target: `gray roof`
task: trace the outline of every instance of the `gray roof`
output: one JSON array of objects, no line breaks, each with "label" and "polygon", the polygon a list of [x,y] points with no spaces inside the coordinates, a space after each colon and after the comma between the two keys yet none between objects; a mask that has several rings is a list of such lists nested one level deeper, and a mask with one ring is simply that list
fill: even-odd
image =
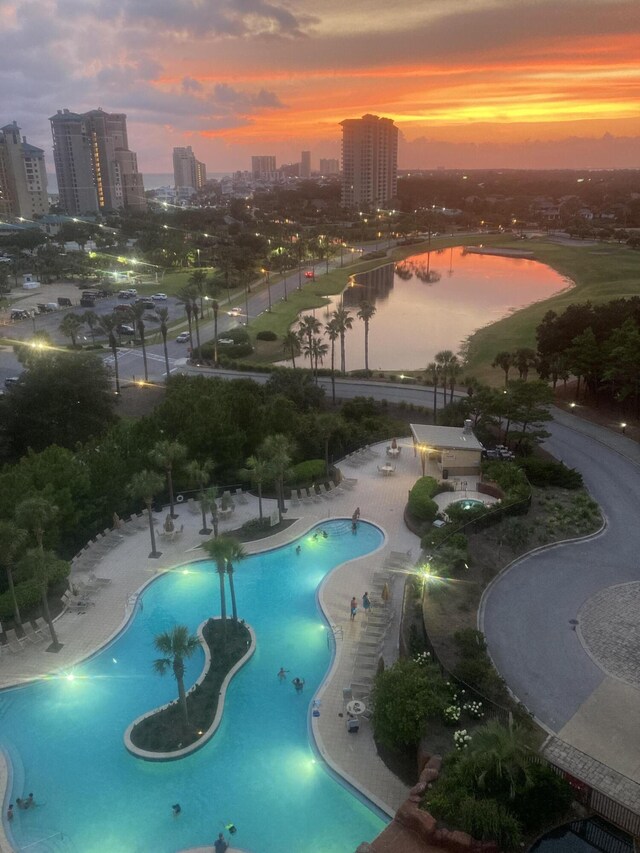
[{"label": "gray roof", "polygon": [[480,451],[484,449],[482,445],[471,430],[465,432],[462,427],[449,427],[419,424],[410,424],[411,431],[417,443],[426,445],[433,448],[458,449]]}]

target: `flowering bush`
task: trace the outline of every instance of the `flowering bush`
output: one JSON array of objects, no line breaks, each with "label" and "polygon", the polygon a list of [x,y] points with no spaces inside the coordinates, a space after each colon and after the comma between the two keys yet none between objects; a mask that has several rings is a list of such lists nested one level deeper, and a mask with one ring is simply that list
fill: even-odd
[{"label": "flowering bush", "polygon": [[413,657],[413,661],[418,664],[423,665],[427,665],[425,664],[431,663],[431,653],[424,651],[418,653]]},{"label": "flowering bush", "polygon": [[463,710],[473,719],[482,719],[484,715],[483,707],[481,702],[477,701],[468,701],[463,706]]},{"label": "flowering bush", "polygon": [[443,712],[443,718],[445,723],[451,725],[455,725],[460,721],[461,711],[461,706],[452,704],[446,707]]},{"label": "flowering bush", "polygon": [[455,731],[454,736],[454,742],[456,750],[464,750],[470,742],[472,738],[467,732],[466,729]]}]

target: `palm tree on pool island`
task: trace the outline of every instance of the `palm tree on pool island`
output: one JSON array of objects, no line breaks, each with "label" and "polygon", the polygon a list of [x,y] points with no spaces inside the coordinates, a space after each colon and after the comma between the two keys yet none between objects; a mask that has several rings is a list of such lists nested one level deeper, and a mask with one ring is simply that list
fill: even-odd
[{"label": "palm tree on pool island", "polygon": [[164,485],[163,478],[155,472],[147,470],[143,470],[134,475],[128,487],[129,494],[134,498],[143,500],[147,509],[152,550],[148,557],[153,558],[157,558],[161,556],[161,552],[157,551],[156,546],[154,526],[154,522],[152,511],[153,498],[162,490]]},{"label": "palm tree on pool island", "polygon": [[219,579],[220,607],[220,617],[222,625],[223,641],[223,645],[226,641],[226,630],[227,624],[225,582],[225,577],[227,568],[226,564],[236,543],[232,538],[225,536],[220,536],[202,543],[202,548],[205,552],[215,563]]},{"label": "palm tree on pool island", "polygon": [[191,658],[201,644],[196,635],[189,634],[188,626],[176,625],[169,631],[161,633],[154,638],[154,647],[162,656],[153,662],[154,671],[162,676],[171,668],[178,686],[178,696],[184,719],[184,728],[188,729],[188,709],[184,684],[184,677],[185,669],[184,660]]}]

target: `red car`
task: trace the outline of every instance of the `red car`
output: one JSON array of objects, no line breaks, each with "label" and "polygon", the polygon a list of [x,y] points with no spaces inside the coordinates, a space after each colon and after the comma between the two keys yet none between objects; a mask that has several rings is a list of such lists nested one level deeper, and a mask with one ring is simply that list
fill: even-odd
[{"label": "red car", "polygon": [[315,277],[315,273],[312,271],[306,271],[305,273],[305,277],[310,279],[314,279]]}]

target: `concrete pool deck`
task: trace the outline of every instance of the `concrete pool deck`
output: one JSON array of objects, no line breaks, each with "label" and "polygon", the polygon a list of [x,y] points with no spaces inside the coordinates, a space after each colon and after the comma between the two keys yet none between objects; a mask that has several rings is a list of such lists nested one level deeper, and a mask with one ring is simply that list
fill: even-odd
[{"label": "concrete pool deck", "polygon": [[[381,569],[391,551],[411,554],[412,563],[420,554],[419,540],[404,524],[403,515],[409,490],[422,472],[408,440],[396,462],[395,475],[382,477],[377,468],[383,461],[388,440],[372,447],[372,453],[355,466],[339,465],[345,477],[358,479],[353,488],[335,497],[288,508],[287,517],[296,520],[286,529],[271,537],[243,544],[248,554],[279,546],[298,537],[315,524],[335,518],[351,518],[356,507],[360,507],[362,520],[379,525],[387,535],[382,549],[338,567],[323,582],[320,599],[335,637],[335,657],[328,677],[320,689],[320,717],[313,719],[314,731],[321,754],[335,771],[391,816],[407,797],[408,787],[393,775],[377,755],[370,723],[363,719],[357,736],[346,732],[343,689],[355,681],[354,660],[357,645],[367,623],[361,609],[351,622],[349,604],[354,595],[360,604],[363,593],[372,589],[372,576]],[[93,596],[94,605],[81,614],[65,610],[54,622],[62,648],[56,653],[46,652],[47,643],[25,647],[18,653],[3,652],[0,687],[15,686],[60,670],[64,672],[105,645],[129,620],[139,590],[156,576],[176,566],[205,557],[198,544],[205,538],[198,534],[202,518],[183,505],[176,505],[178,529],[184,524],[183,536],[171,542],[159,539],[157,545],[163,556],[149,560],[150,543],[148,525],[139,519],[129,522],[89,571],[112,581]],[[386,608],[395,615],[381,652],[389,666],[398,656],[398,629],[404,583],[392,584],[392,598]],[[232,516],[220,522],[220,533],[231,531],[258,514],[258,499],[248,495],[247,505],[237,504]],[[89,572],[72,569],[71,583],[89,580]],[[8,780],[7,770],[0,761],[0,791],[5,792]],[[263,500],[264,516],[275,510],[275,500]],[[165,512],[156,516],[156,528],[161,528]]]}]

